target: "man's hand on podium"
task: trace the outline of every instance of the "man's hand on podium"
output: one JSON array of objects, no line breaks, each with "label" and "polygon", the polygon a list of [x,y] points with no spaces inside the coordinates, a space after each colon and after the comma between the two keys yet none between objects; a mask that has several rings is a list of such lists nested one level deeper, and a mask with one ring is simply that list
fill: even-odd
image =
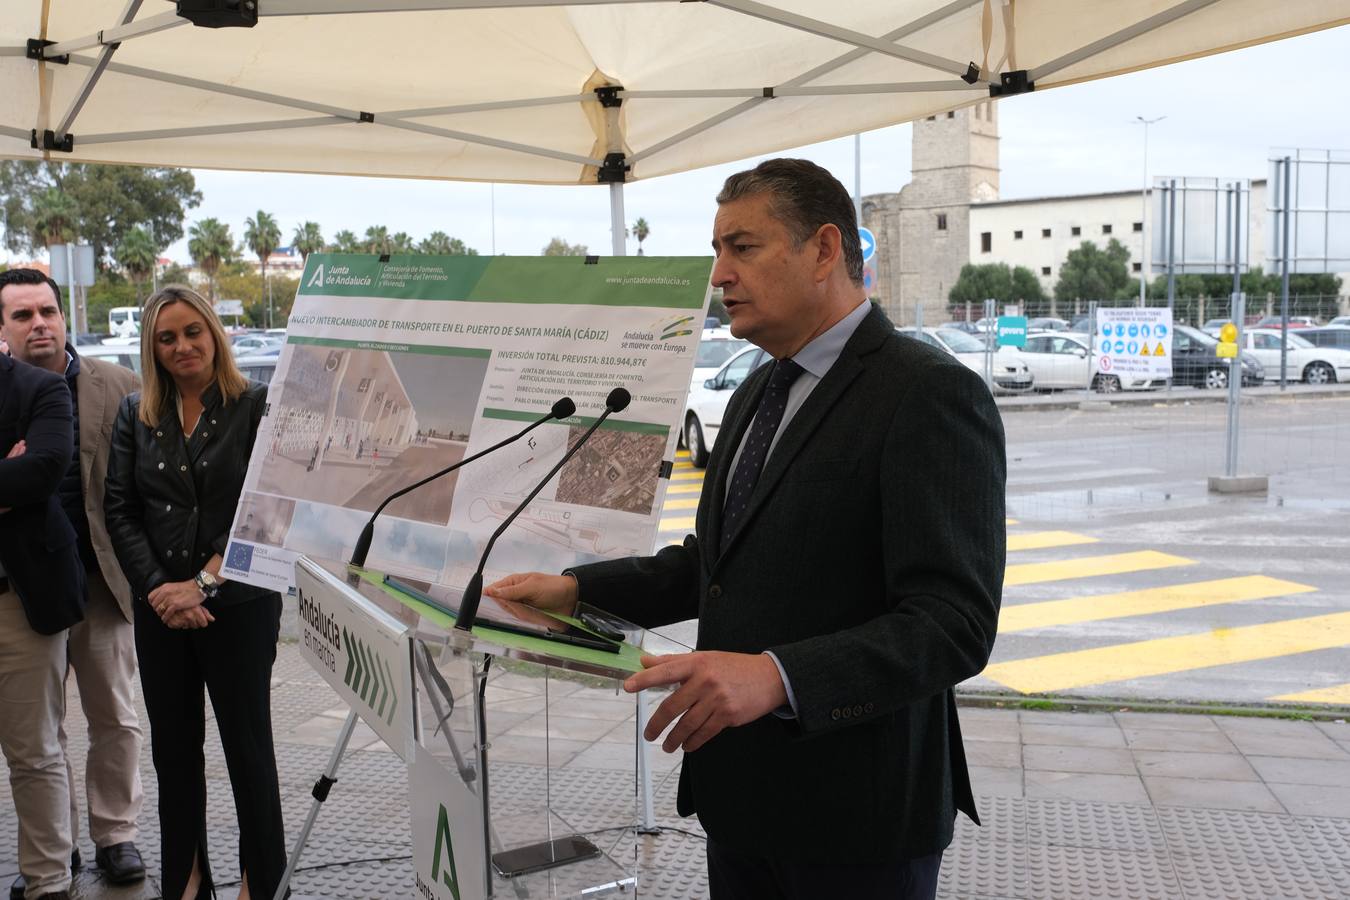
[{"label": "man's hand on podium", "polygon": [[511,574],[484,588],[484,593],[495,598],[518,602],[549,612],[572,616],[578,604],[578,587],[576,579],[570,575],[552,575],[536,572]]},{"label": "man's hand on podium", "polygon": [[625,691],[634,693],[650,687],[675,684],[680,685],[651,715],[644,732],[644,739],[653,742],[675,719],[679,720],[663,741],[663,749],[669,753],[681,747],[687,752],[695,751],[725,728],[743,725],[770,713],[787,703],[787,694],[778,668],[769,655],[713,651],[696,651],[691,653],[642,657],[643,671],[628,678],[624,684]]}]

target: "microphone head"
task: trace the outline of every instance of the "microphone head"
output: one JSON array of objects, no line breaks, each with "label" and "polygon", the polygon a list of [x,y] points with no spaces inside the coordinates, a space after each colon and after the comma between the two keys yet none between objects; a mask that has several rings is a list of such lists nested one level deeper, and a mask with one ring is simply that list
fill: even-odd
[{"label": "microphone head", "polygon": [[557,419],[563,419],[572,416],[576,411],[576,407],[574,401],[569,397],[563,397],[554,403],[551,410],[551,415]]},{"label": "microphone head", "polygon": [[607,408],[610,412],[619,412],[625,409],[631,401],[631,394],[625,389],[621,387],[617,387],[608,394],[605,404]]}]

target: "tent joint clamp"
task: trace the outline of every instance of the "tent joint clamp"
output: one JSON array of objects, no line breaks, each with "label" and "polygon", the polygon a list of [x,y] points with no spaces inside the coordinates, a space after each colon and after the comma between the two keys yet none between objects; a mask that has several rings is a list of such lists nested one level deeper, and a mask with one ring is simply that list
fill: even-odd
[{"label": "tent joint clamp", "polygon": [[594,91],[598,100],[603,108],[616,108],[620,107],[623,101],[619,94],[623,90],[622,86],[616,85],[598,87]]},{"label": "tent joint clamp", "polygon": [[1024,69],[1001,73],[999,83],[990,85],[988,94],[992,97],[1010,96],[1035,91],[1035,83],[1029,78],[1028,71]]},{"label": "tent joint clamp", "polygon": [[358,121],[361,123],[374,123],[375,119],[375,114],[372,112],[362,111],[358,111],[359,116]]},{"label": "tent joint clamp", "polygon": [[46,46],[55,45],[56,41],[41,39],[27,39],[25,55],[27,59],[64,65],[68,65],[70,61],[70,54],[46,57],[43,52]]},{"label": "tent joint clamp", "polygon": [[621,152],[611,152],[606,155],[602,164],[597,171],[597,181],[602,184],[617,183],[625,183],[630,166],[626,161],[625,155]]},{"label": "tent joint clamp", "polygon": [[47,129],[42,132],[40,142],[37,129],[30,129],[30,148],[47,151],[58,151],[68,153],[73,152],[74,140],[74,134],[66,133],[58,140],[53,130]]},{"label": "tent joint clamp", "polygon": [[968,68],[966,72],[960,76],[962,80],[968,84],[973,85],[979,80],[980,74],[980,68],[973,61],[968,64]]}]

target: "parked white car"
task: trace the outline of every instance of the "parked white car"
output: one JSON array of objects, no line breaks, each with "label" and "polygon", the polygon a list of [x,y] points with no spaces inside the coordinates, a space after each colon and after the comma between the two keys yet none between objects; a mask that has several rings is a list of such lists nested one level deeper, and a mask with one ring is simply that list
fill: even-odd
[{"label": "parked white car", "polygon": [[[1310,384],[1323,384],[1350,381],[1350,351],[1332,347],[1319,347],[1291,331],[1288,335],[1288,377],[1292,380],[1300,380]],[[1243,349],[1251,353],[1263,366],[1268,380],[1278,380],[1281,360],[1280,330],[1276,329],[1254,328],[1243,331]]]},{"label": "parked white car", "polygon": [[[953,328],[923,328],[921,333],[917,333],[914,327],[896,328],[897,333],[912,339],[918,339],[951,354],[973,371],[984,377],[986,348],[983,341],[963,331]],[[1033,387],[1034,379],[1027,364],[1013,348],[1003,347],[994,352],[994,390],[1017,393],[1029,391]]]},{"label": "parked white car", "polygon": [[695,365],[691,378],[690,391],[702,386],[703,382],[715,375],[722,365],[738,352],[749,346],[749,341],[733,337],[728,327],[704,329],[696,353]]},{"label": "parked white car", "polygon": [[1090,350],[1090,337],[1080,333],[1057,332],[1030,335],[1017,353],[1030,369],[1036,389],[1061,389],[1084,390],[1090,385],[1102,393],[1111,393],[1123,390],[1144,390],[1159,386],[1165,382],[1113,373],[1101,374],[1098,369],[1099,356]]},{"label": "parked white car", "polygon": [[683,430],[684,442],[689,451],[691,462],[697,469],[706,466],[710,451],[716,441],[727,405],[734,391],[756,368],[772,359],[765,351],[753,345],[749,345],[725,362],[713,376],[692,389],[687,399]]}]

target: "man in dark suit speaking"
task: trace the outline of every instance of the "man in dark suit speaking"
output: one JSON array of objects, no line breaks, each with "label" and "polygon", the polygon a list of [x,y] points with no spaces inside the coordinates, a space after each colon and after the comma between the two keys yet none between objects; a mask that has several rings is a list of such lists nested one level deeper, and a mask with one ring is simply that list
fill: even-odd
[{"label": "man in dark suit speaking", "polygon": [[1005,442],[998,412],[982,381],[950,355],[897,334],[886,316],[865,298],[857,223],[848,192],[829,173],[808,161],[777,159],[730,177],[717,199],[712,283],[722,288],[733,335],[753,341],[776,359],[750,376],[732,397],[710,459],[694,535],[651,556],[580,566],[561,575],[515,574],[488,588],[491,594],[569,613],[581,599],[648,627],[699,618],[696,652],[644,659],[645,670],[626,681],[626,690],[676,686],[652,715],[644,736],[652,741],[668,728],[663,749],[685,751],[677,801],[680,814],[697,813],[708,835],[709,883],[713,898],[807,897],[932,898],[958,809],[977,821],[952,688],[984,668],[994,642],[1004,565]]}]

